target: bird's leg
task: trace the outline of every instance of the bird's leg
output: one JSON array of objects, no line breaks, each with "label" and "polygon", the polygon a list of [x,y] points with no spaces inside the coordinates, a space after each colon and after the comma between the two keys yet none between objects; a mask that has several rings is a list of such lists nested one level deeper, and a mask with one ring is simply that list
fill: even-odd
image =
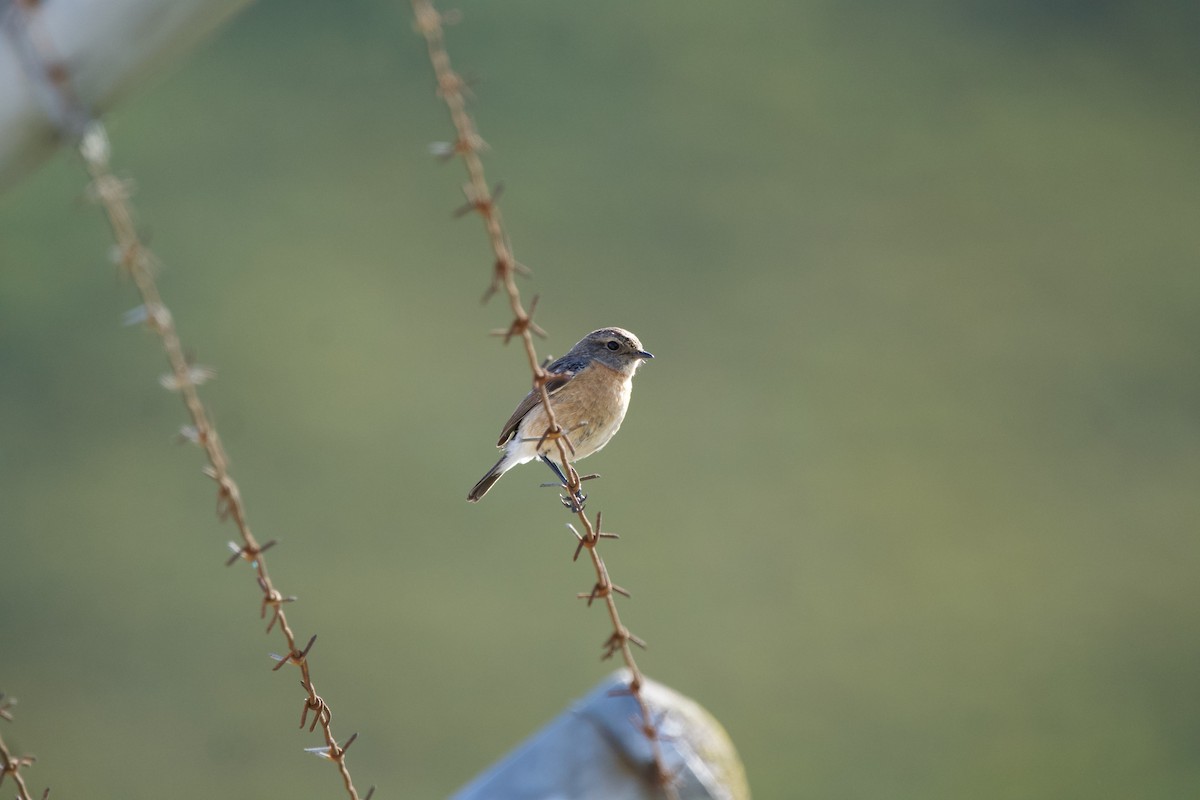
[{"label": "bird's leg", "polygon": [[[553,472],[560,482],[560,484],[564,489],[568,488],[569,480],[563,473],[559,465],[552,459],[544,454],[538,456]],[[572,499],[563,498],[564,505],[573,512],[577,513],[583,509],[583,505],[587,498],[585,494],[580,490],[575,492]]]},{"label": "bird's leg", "polygon": [[540,454],[539,457],[552,471],[561,483],[564,488],[567,486],[568,480],[557,463],[545,454]]}]

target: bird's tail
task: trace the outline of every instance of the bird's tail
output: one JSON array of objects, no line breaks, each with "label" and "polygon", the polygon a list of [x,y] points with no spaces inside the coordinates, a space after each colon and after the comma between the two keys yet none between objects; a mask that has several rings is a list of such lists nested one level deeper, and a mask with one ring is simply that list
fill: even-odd
[{"label": "bird's tail", "polygon": [[506,457],[502,457],[475,485],[469,493],[467,498],[469,502],[478,502],[491,488],[508,469],[504,466]]}]

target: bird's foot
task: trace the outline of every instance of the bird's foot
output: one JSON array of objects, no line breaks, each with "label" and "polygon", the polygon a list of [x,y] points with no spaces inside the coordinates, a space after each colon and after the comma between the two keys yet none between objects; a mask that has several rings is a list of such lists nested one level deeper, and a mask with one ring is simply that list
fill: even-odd
[{"label": "bird's foot", "polygon": [[567,495],[560,495],[560,501],[570,512],[578,514],[584,510],[584,505],[588,496],[581,491],[577,491],[569,496]]},{"label": "bird's foot", "polygon": [[[567,492],[569,495],[560,495],[560,499],[564,506],[573,513],[581,513],[588,496],[580,490],[570,491],[571,482],[557,463],[544,454],[538,457],[549,467],[558,479],[558,483],[549,483],[541,484],[542,487],[556,487]],[[600,477],[597,473],[584,476],[577,476],[572,469],[572,473],[580,485],[585,480],[590,480]]]}]

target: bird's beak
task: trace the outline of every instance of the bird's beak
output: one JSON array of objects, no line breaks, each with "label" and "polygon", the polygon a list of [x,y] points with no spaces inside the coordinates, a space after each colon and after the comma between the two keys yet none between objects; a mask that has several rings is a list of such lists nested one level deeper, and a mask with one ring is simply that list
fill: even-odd
[{"label": "bird's beak", "polygon": [[633,354],[638,358],[643,359],[653,359],[654,355],[646,351],[637,351]]}]

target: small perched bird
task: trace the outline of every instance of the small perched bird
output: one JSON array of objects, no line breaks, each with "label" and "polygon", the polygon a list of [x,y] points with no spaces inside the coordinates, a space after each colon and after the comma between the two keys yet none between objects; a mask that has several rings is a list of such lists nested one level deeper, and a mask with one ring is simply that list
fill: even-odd
[{"label": "small perched bird", "polygon": [[[617,432],[625,416],[630,399],[633,375],[644,360],[653,358],[633,333],[620,328],[603,328],[590,333],[546,369],[549,374],[546,387],[557,422],[575,448],[570,460],[577,461],[602,449]],[[502,475],[513,467],[539,458],[547,464],[565,485],[566,479],[550,454],[557,454],[557,446],[552,439],[542,439],[548,428],[548,420],[539,392],[534,389],[522,400],[502,429],[497,446],[504,448],[504,454],[470,491],[467,500],[478,502]]]}]

